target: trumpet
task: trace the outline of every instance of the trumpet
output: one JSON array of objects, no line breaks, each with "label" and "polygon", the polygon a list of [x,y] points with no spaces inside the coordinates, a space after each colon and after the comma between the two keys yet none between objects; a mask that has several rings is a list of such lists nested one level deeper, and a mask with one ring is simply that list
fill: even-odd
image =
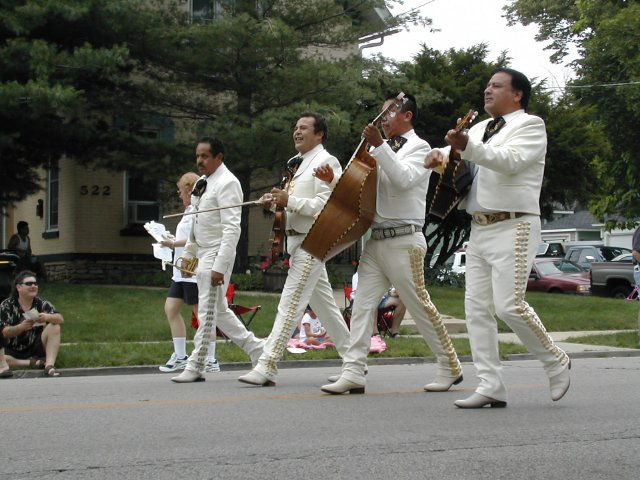
[{"label": "trumpet", "polygon": [[198,257],[189,258],[179,257],[174,263],[164,260],[162,262],[162,270],[165,271],[167,265],[177,268],[178,270],[191,276],[195,274],[198,264]]}]

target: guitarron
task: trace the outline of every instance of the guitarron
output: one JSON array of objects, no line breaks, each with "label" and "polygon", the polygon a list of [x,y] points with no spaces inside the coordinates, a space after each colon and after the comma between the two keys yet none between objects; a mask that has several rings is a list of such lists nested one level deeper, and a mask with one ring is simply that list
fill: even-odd
[{"label": "guitarron", "polygon": [[[339,253],[360,239],[372,224],[376,209],[377,173],[377,162],[367,151],[368,145],[363,137],[327,202],[316,219],[301,246],[305,250],[318,259],[325,262]],[[393,102],[379,114],[371,123],[377,124],[391,107],[401,108],[404,95],[402,91]]]}]

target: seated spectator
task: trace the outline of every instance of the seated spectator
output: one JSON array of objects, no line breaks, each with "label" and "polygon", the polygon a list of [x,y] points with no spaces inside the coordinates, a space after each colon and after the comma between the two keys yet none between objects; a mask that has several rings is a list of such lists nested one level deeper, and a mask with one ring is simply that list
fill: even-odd
[{"label": "seated spectator", "polygon": [[399,333],[400,326],[406,312],[406,307],[400,298],[395,288],[391,287],[383,297],[378,307],[379,310],[393,307],[393,314],[391,324],[389,327],[389,333],[394,339]]},{"label": "seated spectator", "polygon": [[28,270],[34,270],[41,278],[45,279],[45,271],[43,266],[39,261],[37,257],[32,255],[31,243],[29,235],[29,226],[27,222],[23,221],[19,221],[17,224],[17,232],[10,237],[7,249],[16,254],[20,257],[20,263],[17,267],[17,271]]},{"label": "seated spectator", "polygon": [[301,321],[299,336],[299,341],[309,345],[320,345],[332,342],[314,311],[308,306]]},{"label": "seated spectator", "polygon": [[18,273],[14,280],[12,295],[0,304],[0,328],[5,346],[5,355],[7,363],[12,366],[21,366],[35,368],[44,368],[45,376],[55,377],[60,375],[55,366],[61,340],[61,325],[64,321],[63,317],[50,302],[38,296],[38,285],[35,273],[29,270]]},{"label": "seated spectator", "polygon": [[4,352],[4,337],[2,334],[2,328],[0,325],[0,379],[9,378],[13,377],[13,373],[10,369],[9,365],[7,364]]}]

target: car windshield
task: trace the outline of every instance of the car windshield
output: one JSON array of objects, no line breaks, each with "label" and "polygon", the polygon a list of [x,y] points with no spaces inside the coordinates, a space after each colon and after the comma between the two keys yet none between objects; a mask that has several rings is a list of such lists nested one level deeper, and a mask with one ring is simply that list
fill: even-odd
[{"label": "car windshield", "polygon": [[557,275],[563,273],[558,268],[554,262],[541,262],[537,264],[537,269],[540,275],[546,276],[547,275]]},{"label": "car windshield", "polygon": [[630,249],[622,247],[599,247],[600,253],[605,260],[606,261],[612,261],[616,257],[627,253],[631,253]]},{"label": "car windshield", "polygon": [[556,262],[553,262],[557,269],[563,272],[568,273],[579,273],[585,271],[585,269],[579,265],[573,262],[566,260],[561,260]]}]

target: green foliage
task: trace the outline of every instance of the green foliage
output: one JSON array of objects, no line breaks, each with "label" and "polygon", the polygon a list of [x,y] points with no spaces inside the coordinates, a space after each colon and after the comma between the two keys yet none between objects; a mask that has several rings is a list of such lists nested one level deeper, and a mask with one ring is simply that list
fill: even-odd
[{"label": "green foliage", "polygon": [[[636,125],[640,119],[640,86],[637,82],[640,77],[640,52],[636,47],[640,42],[640,4],[636,1],[602,0],[545,2],[532,2],[525,0],[514,0],[506,9],[511,22],[538,23],[541,27],[537,40],[551,41],[549,48],[555,52],[554,58],[559,61],[567,54],[569,45],[576,45],[579,56],[573,63],[577,71],[577,79],[571,83],[569,93],[565,94],[572,107],[581,106],[586,110],[578,115],[590,122],[579,129],[577,138],[598,146],[591,152],[592,161],[587,170],[577,169],[582,176],[592,169],[598,178],[591,185],[589,207],[599,220],[606,221],[606,227],[633,227],[640,213],[640,181],[637,173],[640,167],[637,151],[640,147],[640,138],[636,135],[629,135],[627,125]],[[601,128],[610,143],[610,147],[605,143]],[[584,158],[588,150],[580,153],[579,158]]]}]

